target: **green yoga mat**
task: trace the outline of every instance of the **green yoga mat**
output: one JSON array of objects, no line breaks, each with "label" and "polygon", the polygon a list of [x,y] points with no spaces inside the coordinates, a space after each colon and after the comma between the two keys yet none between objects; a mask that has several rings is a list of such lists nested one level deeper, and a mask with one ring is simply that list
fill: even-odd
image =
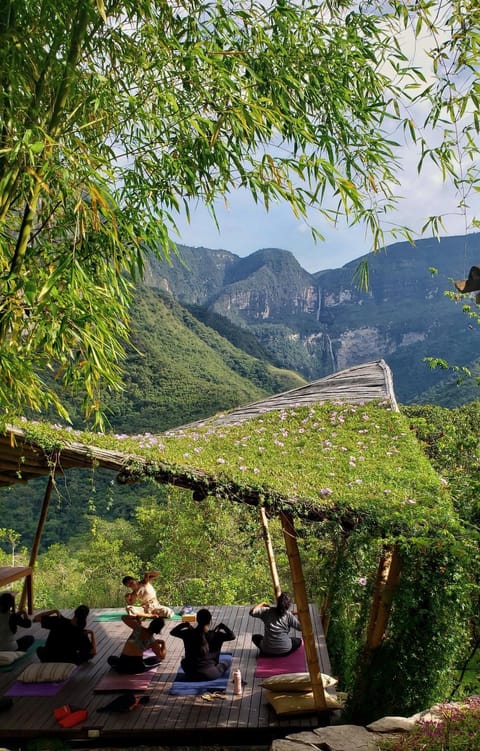
[{"label": "green yoga mat", "polygon": [[[125,614],[126,616],[126,611],[118,612],[108,612],[100,614],[95,618],[95,622],[105,622],[120,621]],[[165,620],[180,620],[182,619],[181,615],[175,614],[170,618],[166,618]]]}]

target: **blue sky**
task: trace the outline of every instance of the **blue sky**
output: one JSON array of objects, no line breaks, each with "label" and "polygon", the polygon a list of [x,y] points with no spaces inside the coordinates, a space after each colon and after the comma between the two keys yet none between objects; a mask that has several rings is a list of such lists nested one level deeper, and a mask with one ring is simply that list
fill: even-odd
[{"label": "blue sky", "polygon": [[[369,252],[372,248],[371,239],[361,226],[350,227],[344,222],[333,228],[323,217],[316,218],[313,213],[309,219],[325,238],[324,242],[315,242],[306,224],[296,219],[287,205],[273,206],[268,213],[254,202],[244,191],[231,195],[227,207],[220,201],[216,207],[220,227],[219,231],[204,206],[191,206],[191,221],[189,225],[183,218],[178,221],[180,237],[174,239],[187,245],[224,249],[241,256],[247,255],[261,248],[276,247],[291,251],[306,270],[312,272],[338,267]],[[443,215],[445,228],[443,235],[463,235],[472,229],[473,218],[480,219],[480,193],[471,190],[464,198],[465,210],[458,210],[459,199],[451,184],[444,183],[439,171],[432,163],[424,162],[421,175],[417,174],[418,152],[413,144],[405,141],[399,152],[403,170],[399,176],[400,184],[394,191],[400,198],[397,211],[388,218],[392,225],[410,227],[418,239],[427,216]],[[427,77],[431,76],[431,62],[426,52],[427,48],[438,45],[438,38],[432,39],[427,33],[424,39],[416,39],[409,28],[401,34],[402,50],[410,55],[411,64],[422,68]],[[407,109],[417,128],[426,136],[423,126],[427,112],[424,105],[419,103]],[[462,155],[462,170],[472,166],[467,156]],[[392,237],[386,241],[387,245],[400,240]],[[385,232],[390,228],[386,223]]]},{"label": "blue sky", "polygon": [[[220,227],[219,231],[203,205],[192,206],[190,225],[182,217],[178,222],[180,236],[177,241],[187,245],[227,250],[241,256],[246,256],[261,248],[274,247],[291,251],[306,271],[313,272],[328,268],[337,268],[371,250],[371,239],[361,226],[349,227],[344,221],[337,227],[330,226],[323,217],[316,218],[313,212],[310,219],[325,237],[325,242],[315,242],[306,224],[296,219],[287,205],[274,205],[268,213],[260,206],[256,206],[247,193],[240,191],[231,195],[228,207],[221,202],[216,206]],[[443,184],[438,174],[431,169],[418,176],[412,160],[407,153],[406,166],[397,193],[402,196],[398,209],[389,219],[392,224],[409,226],[419,234],[427,216],[440,214],[444,215],[445,235],[465,234],[469,229],[474,216],[480,216],[480,197],[469,196],[469,208],[465,213],[457,209],[458,200],[451,186]],[[397,238],[386,243],[398,242]]]}]

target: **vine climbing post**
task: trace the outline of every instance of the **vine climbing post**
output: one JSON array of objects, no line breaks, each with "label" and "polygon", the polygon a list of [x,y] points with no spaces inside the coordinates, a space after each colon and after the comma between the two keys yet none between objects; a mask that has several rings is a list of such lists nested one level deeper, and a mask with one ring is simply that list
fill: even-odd
[{"label": "vine climbing post", "polygon": [[382,642],[387,628],[394,595],[400,581],[400,557],[398,546],[392,546],[385,549],[380,559],[377,571],[367,633],[366,645],[368,650],[376,649]]},{"label": "vine climbing post", "polygon": [[304,643],[308,668],[310,675],[315,707],[319,711],[326,711],[327,707],[316,645],[313,630],[303,572],[297,541],[296,532],[291,514],[280,512],[281,520],[293,586],[295,602],[297,607],[298,616],[302,627],[302,635]]}]

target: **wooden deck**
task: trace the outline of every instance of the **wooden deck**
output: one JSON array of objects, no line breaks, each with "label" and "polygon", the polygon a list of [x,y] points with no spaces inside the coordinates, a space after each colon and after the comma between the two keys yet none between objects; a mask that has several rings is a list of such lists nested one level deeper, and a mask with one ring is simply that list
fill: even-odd
[{"label": "wooden deck", "polygon": [[[214,624],[223,621],[231,627],[237,636],[236,640],[225,645],[225,651],[233,652],[232,669],[225,698],[217,698],[209,702],[199,696],[172,696],[168,693],[183,654],[182,640],[167,635],[175,623],[168,620],[162,633],[167,645],[167,656],[145,693],[149,698],[149,703],[125,714],[102,713],[97,710],[114,698],[115,694],[95,693],[94,689],[101,677],[110,670],[107,661],[108,655],[119,652],[130,630],[120,621],[95,622],[96,616],[105,611],[92,610],[87,625],[95,631],[97,642],[97,654],[94,660],[80,668],[58,694],[52,697],[15,697],[13,707],[0,713],[0,742],[8,748],[25,747],[31,741],[46,738],[65,741],[77,748],[136,746],[143,744],[176,746],[185,745],[265,745],[292,732],[328,724],[329,716],[310,715],[279,720],[265,701],[264,692],[255,676],[257,650],[251,642],[251,635],[261,623],[250,617],[246,606],[223,607],[211,606]],[[88,718],[84,724],[70,729],[63,729],[54,721],[53,710],[65,704],[88,710]],[[322,672],[330,673],[330,665],[317,608],[310,606]],[[12,672],[0,672],[0,696],[5,693],[29,662],[23,661]],[[246,683],[242,696],[233,695],[232,671],[238,667]],[[47,633],[35,622],[30,632],[37,638],[43,638]],[[38,661],[33,654],[29,661]]]}]

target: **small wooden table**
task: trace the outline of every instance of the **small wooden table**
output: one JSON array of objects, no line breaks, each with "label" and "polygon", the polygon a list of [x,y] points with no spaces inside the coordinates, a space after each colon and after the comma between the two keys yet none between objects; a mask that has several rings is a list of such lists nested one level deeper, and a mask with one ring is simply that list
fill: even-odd
[{"label": "small wooden table", "polygon": [[27,612],[32,615],[33,611],[33,588],[32,581],[33,567],[0,567],[0,589],[5,585],[23,578],[25,579],[25,583],[27,596]]}]

